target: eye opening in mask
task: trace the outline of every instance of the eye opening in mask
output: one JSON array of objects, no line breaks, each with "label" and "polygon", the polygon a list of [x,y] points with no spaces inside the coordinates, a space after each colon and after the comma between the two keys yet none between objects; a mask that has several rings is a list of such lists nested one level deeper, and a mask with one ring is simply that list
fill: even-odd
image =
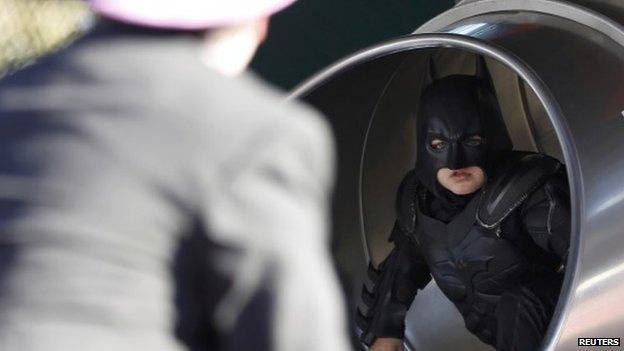
[{"label": "eye opening in mask", "polygon": [[485,144],[485,139],[479,134],[473,134],[464,138],[462,142],[465,146],[472,147],[478,147],[484,144]]},{"label": "eye opening in mask", "polygon": [[448,143],[448,141],[443,137],[439,135],[434,135],[429,136],[428,146],[434,151],[440,151],[447,147]]}]

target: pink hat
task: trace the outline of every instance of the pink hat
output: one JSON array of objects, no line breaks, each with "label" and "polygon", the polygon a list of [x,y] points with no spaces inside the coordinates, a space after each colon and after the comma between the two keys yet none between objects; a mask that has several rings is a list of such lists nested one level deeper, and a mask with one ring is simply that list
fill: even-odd
[{"label": "pink hat", "polygon": [[187,29],[191,30],[230,25],[270,15],[290,5],[294,0],[89,0],[92,10],[104,16],[128,23],[152,27],[178,29]]}]

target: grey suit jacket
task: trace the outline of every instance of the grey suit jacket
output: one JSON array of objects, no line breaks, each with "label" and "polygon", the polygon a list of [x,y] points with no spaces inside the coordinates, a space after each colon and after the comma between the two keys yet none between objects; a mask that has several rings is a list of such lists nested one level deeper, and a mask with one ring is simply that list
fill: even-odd
[{"label": "grey suit jacket", "polygon": [[[215,333],[225,334],[235,330],[233,341],[259,336],[263,344],[254,349],[346,351],[347,347],[342,303],[327,249],[328,192],[333,181],[332,141],[328,128],[315,112],[295,103],[282,103],[283,97],[249,75],[232,81],[208,70],[199,59],[200,42],[191,36],[167,33],[120,32],[104,30],[0,82],[0,349],[5,350],[113,351],[209,349]],[[239,326],[256,321],[256,329]],[[255,303],[259,307],[239,316]]]}]

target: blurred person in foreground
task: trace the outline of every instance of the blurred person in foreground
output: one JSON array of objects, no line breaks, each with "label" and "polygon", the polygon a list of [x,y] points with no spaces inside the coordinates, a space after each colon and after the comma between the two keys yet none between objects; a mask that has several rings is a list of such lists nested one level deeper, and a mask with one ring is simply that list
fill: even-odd
[{"label": "blurred person in foreground", "polygon": [[89,5],[98,16],[92,32],[69,47],[0,81],[0,344],[3,350],[35,351],[40,350],[237,350],[348,350],[347,335],[339,289],[327,248],[328,193],[333,181],[333,153],[330,131],[318,115],[301,105],[281,102],[284,98],[247,73],[239,76],[266,35],[268,16],[293,0],[93,0]]}]

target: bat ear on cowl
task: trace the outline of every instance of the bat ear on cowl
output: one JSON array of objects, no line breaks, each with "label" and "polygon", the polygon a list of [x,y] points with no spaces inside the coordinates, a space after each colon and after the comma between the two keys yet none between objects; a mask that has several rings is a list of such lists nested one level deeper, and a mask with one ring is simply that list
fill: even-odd
[{"label": "bat ear on cowl", "polygon": [[494,93],[495,89],[494,90],[494,85],[492,77],[487,67],[485,59],[482,55],[476,55],[475,62],[475,76],[478,78],[486,85],[490,92]]},{"label": "bat ear on cowl", "polygon": [[427,80],[425,86],[427,86],[439,79],[439,75],[432,55],[429,55],[429,56],[427,60],[427,77],[426,75]]}]

